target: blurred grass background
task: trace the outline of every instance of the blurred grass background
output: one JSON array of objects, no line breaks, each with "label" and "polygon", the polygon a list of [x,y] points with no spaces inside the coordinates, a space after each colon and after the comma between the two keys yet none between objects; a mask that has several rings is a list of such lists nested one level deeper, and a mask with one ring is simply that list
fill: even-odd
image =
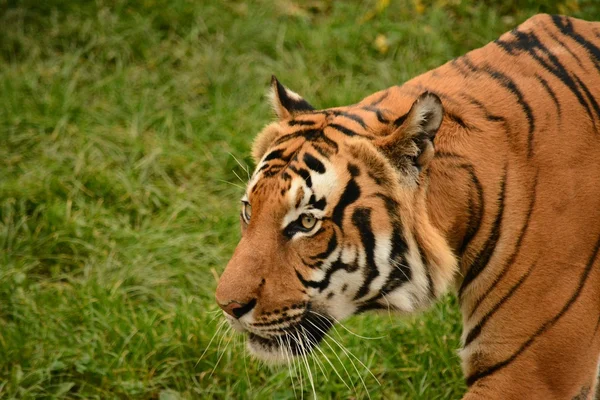
[{"label": "blurred grass background", "polygon": [[[506,2],[452,0],[342,1],[118,0],[72,1],[0,0],[0,398],[246,399],[312,397],[307,372],[265,366],[245,356],[242,338],[218,329],[221,319],[213,298],[216,281],[239,237],[238,211],[251,139],[273,116],[263,96],[272,73],[319,108],[352,103],[377,90],[397,84],[495,38],[537,12],[564,13],[588,19],[600,18],[600,8],[594,1]],[[460,317],[451,295],[432,310],[413,319],[379,314],[350,318],[346,327],[361,335],[384,338],[366,341],[340,328],[334,337],[366,365],[362,366],[330,341],[322,348],[332,365],[321,354],[310,362],[319,398],[372,398],[411,399],[458,398],[465,389],[458,360]]]}]

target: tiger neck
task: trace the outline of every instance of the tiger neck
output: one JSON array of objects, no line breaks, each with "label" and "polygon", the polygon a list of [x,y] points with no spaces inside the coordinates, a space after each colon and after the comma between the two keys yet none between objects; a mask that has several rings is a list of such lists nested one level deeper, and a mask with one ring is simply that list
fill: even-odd
[{"label": "tiger neck", "polygon": [[440,152],[434,157],[429,168],[428,175],[429,180],[426,195],[426,207],[430,222],[437,229],[448,244],[455,256],[460,258],[476,232],[483,211],[478,197],[479,189],[472,179],[471,171],[465,166],[452,157]]},{"label": "tiger neck", "polygon": [[[425,172],[426,185],[421,197],[419,214],[427,217],[427,221],[422,221],[422,235],[434,233],[442,237],[458,262],[463,273],[461,260],[470,242],[476,234],[484,213],[482,188],[474,171],[483,160],[478,156],[471,157],[468,149],[473,147],[472,139],[478,137],[478,132],[485,131],[486,126],[479,126],[479,119],[471,118],[466,125],[465,115],[471,115],[456,104],[445,102],[442,96],[445,116],[434,141],[435,155]],[[377,113],[377,121],[373,121],[373,131],[387,132],[385,128],[392,121],[397,123],[405,118],[415,100],[424,90],[417,84],[433,79],[430,72],[400,86],[395,86],[371,95],[361,101],[358,105]]]}]

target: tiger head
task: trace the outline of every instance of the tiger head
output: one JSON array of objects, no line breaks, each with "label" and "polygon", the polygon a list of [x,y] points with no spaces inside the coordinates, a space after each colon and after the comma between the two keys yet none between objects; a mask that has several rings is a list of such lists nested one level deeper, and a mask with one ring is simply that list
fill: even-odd
[{"label": "tiger head", "polygon": [[252,152],[257,165],[241,200],[242,237],[218,284],[215,297],[233,328],[247,333],[250,352],[259,358],[270,361],[288,361],[291,357],[310,352],[320,341],[336,321],[370,309],[387,309],[410,312],[421,309],[446,290],[454,275],[456,262],[450,247],[429,220],[426,207],[427,165],[434,155],[433,140],[443,118],[443,109],[438,97],[428,92],[420,96],[404,116],[391,120],[371,103],[319,111],[273,78],[271,91],[273,105],[280,120],[267,126],[256,138]]}]

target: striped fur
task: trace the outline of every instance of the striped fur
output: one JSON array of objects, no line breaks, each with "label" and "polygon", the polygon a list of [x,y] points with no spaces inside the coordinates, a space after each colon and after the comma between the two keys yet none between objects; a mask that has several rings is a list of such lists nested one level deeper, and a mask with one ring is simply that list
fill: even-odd
[{"label": "striped fur", "polygon": [[596,394],[600,340],[600,24],[560,16],[538,15],[491,43],[401,85],[371,95],[355,105],[315,111],[309,103],[273,79],[273,105],[280,120],[266,127],[256,139],[252,152],[258,164],[243,198],[242,239],[220,280],[216,296],[233,326],[248,333],[250,350],[260,358],[276,361],[311,351],[335,321],[371,309],[394,309],[405,313],[425,308],[451,287],[457,290],[463,315],[463,368],[469,389],[464,399],[584,399]]}]

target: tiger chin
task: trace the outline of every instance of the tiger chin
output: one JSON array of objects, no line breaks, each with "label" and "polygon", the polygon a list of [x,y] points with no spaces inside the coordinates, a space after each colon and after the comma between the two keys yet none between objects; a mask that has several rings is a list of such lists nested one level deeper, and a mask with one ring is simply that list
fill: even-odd
[{"label": "tiger chin", "polygon": [[586,398],[596,388],[600,348],[600,102],[600,24],[560,16],[538,15],[491,43],[400,85],[374,94],[351,106],[318,110],[273,77],[269,96],[278,120],[266,126],[255,139],[252,152],[256,165],[240,203],[241,239],[219,281],[215,296],[231,326],[247,335],[249,352],[267,362],[285,362],[314,350],[337,321],[365,311],[382,309],[410,313],[424,309],[452,288],[457,294],[463,316],[462,361],[469,392],[463,398],[520,399]]}]

